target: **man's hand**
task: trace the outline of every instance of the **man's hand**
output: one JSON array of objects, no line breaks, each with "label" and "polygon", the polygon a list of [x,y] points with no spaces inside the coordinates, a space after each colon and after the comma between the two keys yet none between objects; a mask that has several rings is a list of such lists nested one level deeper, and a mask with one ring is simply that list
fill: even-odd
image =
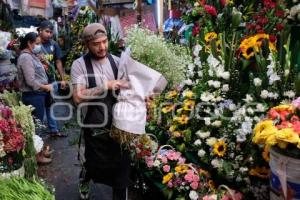
[{"label": "man's hand", "polygon": [[41,86],[42,90],[47,91],[45,92],[49,92],[53,90],[53,88],[52,84],[49,84]]},{"label": "man's hand", "polygon": [[108,81],[106,84],[107,89],[110,90],[117,90],[122,88],[123,89],[129,89],[130,87],[130,85],[128,81],[118,80],[111,80],[113,81]]},{"label": "man's hand", "polygon": [[65,90],[67,85],[67,82],[65,81],[61,81],[60,84],[60,89]]}]

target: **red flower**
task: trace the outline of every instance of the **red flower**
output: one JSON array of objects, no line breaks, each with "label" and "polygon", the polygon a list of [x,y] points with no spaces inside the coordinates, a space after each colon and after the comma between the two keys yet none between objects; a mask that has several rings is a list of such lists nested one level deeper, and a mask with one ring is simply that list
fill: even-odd
[{"label": "red flower", "polygon": [[211,15],[212,16],[217,17],[217,13],[216,8],[210,5],[205,5],[204,7],[207,13]]},{"label": "red flower", "polygon": [[293,127],[293,123],[292,125],[291,123],[287,121],[283,121],[282,123],[276,126],[276,128],[280,129],[289,128]]},{"label": "red flower", "polygon": [[270,109],[270,111],[268,113],[268,117],[273,120],[278,119],[276,118],[280,117],[279,113],[274,109]]},{"label": "red flower", "polygon": [[255,29],[255,25],[251,23],[247,23],[246,26],[247,29],[251,30]]},{"label": "red flower", "polygon": [[272,43],[276,42],[277,39],[275,35],[269,35],[269,41]]},{"label": "red flower", "polygon": [[300,134],[300,121],[296,121],[292,123],[293,129],[296,133]]},{"label": "red flower", "polygon": [[276,3],[274,2],[271,1],[273,0],[264,0],[264,6],[268,8],[275,8],[276,7]]},{"label": "red flower", "polygon": [[275,15],[275,16],[279,17],[283,17],[284,15],[284,11],[282,10],[276,10]]},{"label": "red flower", "polygon": [[192,35],[194,36],[198,35],[200,31],[200,27],[197,25],[195,25],[192,30]]},{"label": "red flower", "polygon": [[206,4],[206,0],[200,0],[200,3],[199,1],[200,5],[204,6]]},{"label": "red flower", "polygon": [[287,111],[282,111],[278,114],[280,114],[280,117],[282,121],[286,121],[287,120],[287,116],[291,113]]},{"label": "red flower", "polygon": [[293,115],[290,120],[293,124],[293,122],[298,122],[299,121],[299,117],[295,115]]},{"label": "red flower", "polygon": [[264,17],[260,17],[262,18],[259,18],[258,22],[262,24],[262,25],[266,25],[268,22],[268,18]]},{"label": "red flower", "polygon": [[226,0],[221,0],[219,1],[223,8],[224,7],[226,6]]},{"label": "red flower", "polygon": [[3,119],[1,120],[0,121],[0,131],[5,134],[8,133],[9,133],[10,129],[9,123],[5,120]]},{"label": "red flower", "polygon": [[276,25],[276,29],[279,31],[283,30],[284,26],[282,23],[280,23]]},{"label": "red flower", "polygon": [[1,114],[3,118],[7,119],[12,116],[12,112],[10,108],[6,107],[1,109]]}]

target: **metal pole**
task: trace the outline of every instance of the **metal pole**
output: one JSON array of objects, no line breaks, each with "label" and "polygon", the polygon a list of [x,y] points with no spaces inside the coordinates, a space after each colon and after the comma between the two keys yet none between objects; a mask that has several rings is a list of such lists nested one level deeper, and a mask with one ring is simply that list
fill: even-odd
[{"label": "metal pole", "polygon": [[140,24],[141,24],[142,20],[142,0],[137,0],[137,23]]}]

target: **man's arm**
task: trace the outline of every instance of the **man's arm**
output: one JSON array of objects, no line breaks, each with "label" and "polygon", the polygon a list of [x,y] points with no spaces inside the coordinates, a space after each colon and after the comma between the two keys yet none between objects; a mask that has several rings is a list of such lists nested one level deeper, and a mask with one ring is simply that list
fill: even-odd
[{"label": "man's arm", "polygon": [[57,59],[56,62],[56,67],[61,78],[61,89],[65,89],[66,87],[66,81],[64,79],[65,72],[64,71],[61,60],[59,59]]},{"label": "man's arm", "polygon": [[82,102],[91,100],[99,98],[99,96],[104,95],[106,95],[104,93],[108,90],[117,90],[122,88],[127,89],[131,87],[127,81],[117,80],[110,80],[112,81],[107,81],[104,85],[104,87],[97,86],[97,87],[87,89],[85,85],[78,84],[74,85],[73,86],[73,99],[76,104],[82,103]]}]

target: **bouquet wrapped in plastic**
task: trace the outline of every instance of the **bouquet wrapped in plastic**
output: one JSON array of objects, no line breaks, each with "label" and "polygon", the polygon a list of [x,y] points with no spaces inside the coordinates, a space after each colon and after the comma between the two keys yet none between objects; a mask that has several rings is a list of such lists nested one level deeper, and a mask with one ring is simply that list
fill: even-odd
[{"label": "bouquet wrapped in plastic", "polygon": [[146,104],[145,99],[149,96],[160,93],[166,88],[167,82],[165,78],[158,72],[134,60],[129,56],[129,52],[127,51],[122,53],[119,66],[118,77],[119,80],[127,80],[130,84],[130,89],[121,89],[118,95],[118,101],[114,107],[113,112],[113,123],[111,133],[112,138],[121,144],[128,144],[137,136],[145,133],[146,118],[147,112]]}]

